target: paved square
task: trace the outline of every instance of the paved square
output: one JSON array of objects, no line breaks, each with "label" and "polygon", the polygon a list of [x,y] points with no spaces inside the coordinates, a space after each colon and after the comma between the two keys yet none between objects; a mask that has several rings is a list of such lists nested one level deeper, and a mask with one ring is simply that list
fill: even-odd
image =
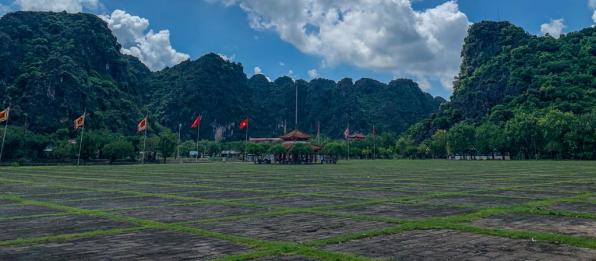
[{"label": "paved square", "polygon": [[65,234],[85,232],[100,230],[131,227],[128,223],[113,221],[107,219],[89,216],[49,216],[45,217],[36,217],[32,218],[0,221],[0,240],[15,240],[21,238],[31,238],[43,236],[51,236]]},{"label": "paved square", "polygon": [[365,260],[377,258],[399,260],[596,260],[596,162],[550,161],[511,161],[380,160],[376,161],[342,161],[336,165],[258,165],[249,163],[227,162],[159,165],[93,166],[0,167],[0,260],[235,260]]},{"label": "paved square", "polygon": [[375,237],[328,246],[327,250],[350,252],[365,256],[377,258],[389,258],[395,260],[484,260],[589,260],[595,258],[596,250],[590,249],[581,249],[573,247],[544,243],[536,243],[526,240],[517,240],[445,230],[421,230],[419,231],[410,231],[388,236]]},{"label": "paved square", "polygon": [[202,224],[196,225],[202,228],[230,234],[240,235],[262,239],[271,240],[305,242],[316,239],[321,239],[352,232],[365,231],[375,229],[380,229],[388,227],[388,224],[377,222],[352,220],[348,218],[334,217],[320,215],[304,214],[295,214],[272,217],[248,219],[239,221],[232,221]]},{"label": "paved square", "polygon": [[225,241],[166,231],[144,231],[132,233],[79,239],[55,243],[49,243],[27,246],[0,248],[0,259],[5,260],[130,260],[148,259],[153,260],[178,260],[182,259],[201,260],[209,259],[248,250],[248,248]]},{"label": "paved square", "polygon": [[511,214],[513,215],[496,216],[474,221],[472,225],[484,227],[501,228],[523,230],[552,232],[569,235],[586,236],[596,238],[596,220],[578,218],[564,217],[556,217],[533,215],[527,215]]}]

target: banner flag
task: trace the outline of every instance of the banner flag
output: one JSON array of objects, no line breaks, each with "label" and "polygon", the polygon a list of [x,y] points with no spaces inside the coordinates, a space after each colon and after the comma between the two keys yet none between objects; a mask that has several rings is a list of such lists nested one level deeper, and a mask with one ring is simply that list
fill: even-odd
[{"label": "banner flag", "polygon": [[137,128],[138,132],[142,132],[142,131],[146,130],[147,126],[147,117],[146,117],[138,123]]},{"label": "banner flag", "polygon": [[9,107],[4,110],[0,112],[0,123],[4,122],[8,120],[10,108]]},{"label": "banner flag", "polygon": [[202,116],[200,114],[194,121],[191,126],[192,129],[197,128],[200,124]]},{"label": "banner flag", "polygon": [[85,122],[85,114],[82,115],[73,121],[74,123],[74,129],[76,130],[84,126]]},{"label": "banner flag", "polygon": [[246,128],[247,127],[249,123],[249,119],[247,118],[246,118],[240,122],[239,128],[242,129]]}]

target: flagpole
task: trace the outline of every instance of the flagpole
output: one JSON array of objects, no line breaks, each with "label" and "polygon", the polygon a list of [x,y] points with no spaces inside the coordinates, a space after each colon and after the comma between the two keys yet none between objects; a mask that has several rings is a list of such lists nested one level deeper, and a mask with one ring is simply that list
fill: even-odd
[{"label": "flagpole", "polygon": [[86,109],[84,110],[83,119],[83,124],[81,132],[81,137],[79,147],[78,157],[77,162],[77,166],[81,165],[80,164],[81,151],[82,149],[83,139],[85,127],[86,113]]},{"label": "flagpole", "polygon": [[178,137],[177,148],[177,157],[180,163],[182,162],[182,161],[180,157],[180,145],[181,133],[181,129],[182,123],[179,123]]},{"label": "flagpole", "polygon": [[373,159],[376,159],[376,131],[374,123],[373,126]]},{"label": "flagpole", "polygon": [[248,142],[248,132],[249,124],[246,125],[245,138],[246,142]]},{"label": "flagpole", "polygon": [[200,122],[199,125],[197,127],[197,131],[196,148],[197,153],[196,157],[196,161],[198,162],[199,156],[199,149],[200,127]]},{"label": "flagpole", "polygon": [[348,153],[347,158],[348,162],[350,159],[350,139],[349,134],[350,136],[349,122],[348,124],[348,128],[347,126],[348,132],[348,134],[346,138],[347,140],[347,149]]},{"label": "flagpole", "polygon": [[9,120],[10,114],[10,107],[8,107],[8,116],[5,122],[4,133],[3,132],[2,144],[0,148],[0,162],[1,162],[3,154],[3,149],[5,141],[5,139],[7,131],[7,125]]},{"label": "flagpole", "polygon": [[146,124],[144,131],[144,136],[143,149],[142,164],[144,164],[145,157],[146,153],[146,143],[147,135],[148,121],[147,119],[148,115],[146,115],[145,120],[146,120],[145,124]]},{"label": "flagpole", "polygon": [[320,120],[318,120],[317,123],[317,144],[320,145]]},{"label": "flagpole", "polygon": [[[320,120],[317,120],[317,146],[321,147],[320,140]],[[320,159],[319,151],[317,151],[317,159]],[[315,162],[316,164],[316,159]]]}]

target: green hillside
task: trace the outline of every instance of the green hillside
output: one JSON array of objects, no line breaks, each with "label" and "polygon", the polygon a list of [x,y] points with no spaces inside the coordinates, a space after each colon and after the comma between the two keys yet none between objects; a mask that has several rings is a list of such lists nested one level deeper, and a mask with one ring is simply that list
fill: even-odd
[{"label": "green hillside", "polygon": [[507,22],[482,22],[473,25],[470,29],[463,48],[461,70],[454,83],[454,92],[450,102],[443,105],[440,111],[411,128],[405,138],[417,143],[432,144],[431,136],[441,130],[451,129],[451,140],[450,153],[464,154],[502,152],[509,152],[520,158],[548,157],[553,158],[596,158],[596,50],[596,28],[588,28],[564,35],[557,39],[547,36],[539,37],[530,35],[522,29]]}]

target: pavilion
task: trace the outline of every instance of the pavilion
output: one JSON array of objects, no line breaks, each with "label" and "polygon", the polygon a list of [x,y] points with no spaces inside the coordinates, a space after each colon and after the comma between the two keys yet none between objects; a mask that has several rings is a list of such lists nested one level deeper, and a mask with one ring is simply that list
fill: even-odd
[{"label": "pavilion", "polygon": [[274,154],[274,161],[283,164],[311,164],[316,162],[316,155],[321,151],[321,147],[311,144],[310,141],[311,136],[305,133],[298,130],[294,130],[280,137],[282,141],[281,146],[285,149]]}]

